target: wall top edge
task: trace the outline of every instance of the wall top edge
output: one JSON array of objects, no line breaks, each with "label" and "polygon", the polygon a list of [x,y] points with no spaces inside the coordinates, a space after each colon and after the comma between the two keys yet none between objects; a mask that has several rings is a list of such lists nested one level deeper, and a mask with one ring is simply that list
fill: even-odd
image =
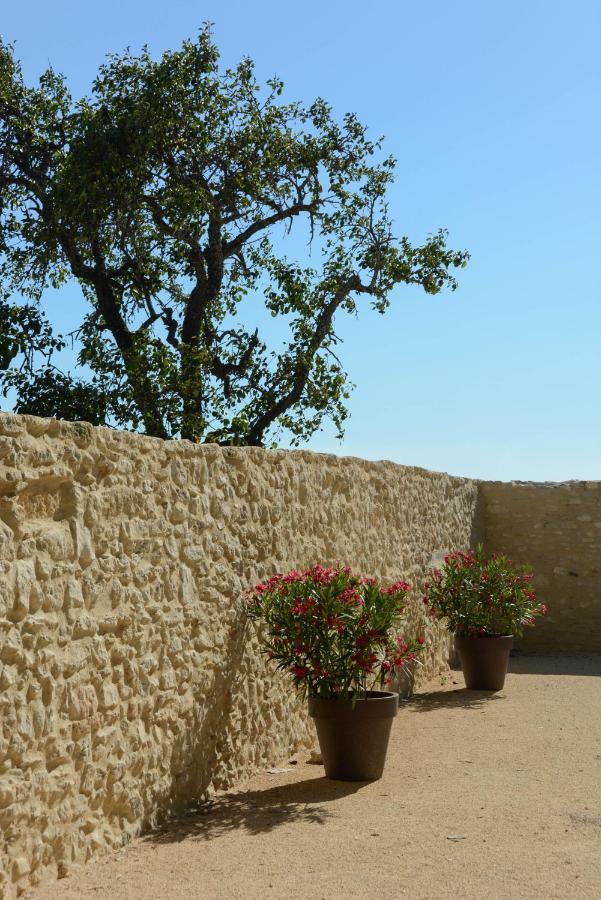
[{"label": "wall top edge", "polygon": [[254,447],[223,447],[217,444],[198,444],[185,440],[166,440],[138,433],[101,426],[94,426],[87,422],[74,422],[15,413],[0,410],[0,436],[17,437],[23,433],[35,438],[44,435],[54,438],[71,439],[82,448],[93,442],[95,436],[113,443],[130,442],[146,448],[160,448],[169,454],[188,456],[196,453],[231,456],[246,454],[259,458],[265,454],[277,458],[295,457],[310,462],[325,461],[343,466],[352,465],[387,467],[421,475],[425,477],[446,477],[459,484],[506,488],[572,488],[601,489],[601,480],[568,480],[557,482],[546,481],[542,482],[514,480],[506,481],[471,478],[428,469],[424,467],[402,464],[388,459],[370,460],[356,456],[322,452],[305,449],[269,449]]},{"label": "wall top edge", "polygon": [[601,480],[585,480],[574,479],[555,482],[551,481],[541,481],[543,482],[513,480],[509,481],[489,480],[478,480],[478,484],[487,487],[495,487],[506,488],[510,487],[521,488],[543,488],[556,489],[580,487],[584,489],[594,490],[601,489]]},{"label": "wall top edge", "polygon": [[81,449],[90,446],[97,438],[110,444],[130,443],[143,450],[158,449],[169,455],[188,457],[198,454],[209,456],[223,455],[231,458],[242,454],[259,459],[268,456],[275,459],[299,458],[307,462],[334,464],[341,467],[353,465],[388,468],[429,478],[446,478],[455,484],[476,485],[478,480],[442,472],[433,471],[422,467],[402,464],[389,460],[368,460],[361,457],[320,452],[306,449],[269,449],[257,447],[224,447],[217,444],[196,444],[187,440],[166,440],[138,433],[101,426],[94,426],[86,422],[74,422],[14,413],[0,410],[0,436],[14,438],[24,434],[35,438],[45,436],[56,439],[73,440]]}]

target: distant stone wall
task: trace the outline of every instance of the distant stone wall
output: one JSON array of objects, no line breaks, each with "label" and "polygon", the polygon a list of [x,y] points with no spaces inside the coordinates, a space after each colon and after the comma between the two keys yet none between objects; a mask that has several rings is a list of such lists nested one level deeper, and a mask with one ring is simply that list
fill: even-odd
[{"label": "distant stone wall", "polygon": [[[29,884],[67,872],[69,868],[120,844],[214,788],[222,788],[314,740],[302,706],[259,654],[253,629],[245,633],[235,609],[240,591],[277,570],[338,561],[389,582],[405,577],[419,586],[432,559],[441,552],[473,544],[478,490],[475,482],[414,468],[311,453],[221,448],[160,440],[84,425],[3,414],[0,423],[0,896],[11,897]],[[423,672],[430,675],[446,664],[448,640],[437,624],[423,622],[423,607],[417,600],[411,615],[411,628],[428,628],[433,643]]]},{"label": "distant stone wall", "polygon": [[539,597],[551,606],[550,616],[525,633],[517,645],[529,650],[601,651],[601,482],[570,482],[554,484],[482,482],[480,486],[483,540],[487,550],[505,552],[516,561],[530,565],[536,574],[534,584]]}]

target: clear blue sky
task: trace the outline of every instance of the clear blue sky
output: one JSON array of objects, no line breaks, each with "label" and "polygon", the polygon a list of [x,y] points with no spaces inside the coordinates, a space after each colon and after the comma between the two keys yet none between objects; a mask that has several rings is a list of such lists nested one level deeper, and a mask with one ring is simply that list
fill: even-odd
[{"label": "clear blue sky", "polygon": [[[418,291],[399,288],[385,318],[369,313],[338,328],[345,338],[342,356],[356,385],[346,437],[341,446],[327,431],[313,439],[309,448],[397,462],[483,478],[548,480],[601,479],[601,418],[598,398],[601,385],[601,293],[598,267],[601,259],[601,4],[596,0],[506,0],[502,3],[462,0],[417,3],[404,0],[307,0],[291,4],[269,0],[169,0],[104,0],[100,3],[30,1],[3,5],[0,29],[5,39],[14,40],[28,79],[36,78],[49,62],[67,75],[74,93],[85,93],[105,53],[148,43],[156,54],[195,34],[203,20],[211,20],[225,64],[250,54],[261,78],[277,73],[286,83],[286,97],[307,100],[321,94],[341,113],[354,110],[400,161],[391,202],[397,230],[417,242],[441,225],[450,229],[450,245],[469,248],[473,257],[457,292],[430,297]],[[76,303],[76,289],[63,292],[65,308]]]}]

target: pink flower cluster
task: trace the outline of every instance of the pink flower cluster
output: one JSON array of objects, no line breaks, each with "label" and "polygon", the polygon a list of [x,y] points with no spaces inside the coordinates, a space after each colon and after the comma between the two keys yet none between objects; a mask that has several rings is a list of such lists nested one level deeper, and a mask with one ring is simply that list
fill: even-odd
[{"label": "pink flower cluster", "polygon": [[450,553],[445,556],[443,571],[436,569],[432,570],[430,582],[426,583],[423,601],[434,619],[444,619],[451,630],[461,635],[502,634],[521,634],[523,627],[534,625],[536,618],[548,614],[547,604],[538,602],[531,585],[533,574],[518,566],[514,566],[513,561],[500,553],[485,558],[483,547],[479,545],[475,550]]},{"label": "pink flower cluster", "polygon": [[329,585],[339,574],[352,575],[352,570],[349,566],[335,568],[333,567],[325,567],[317,564],[312,567],[302,571],[292,570],[285,574],[273,574],[266,582],[258,584],[250,593],[260,594],[278,589],[282,589],[285,586],[300,583],[304,583],[310,580],[319,585]]},{"label": "pink flower cluster", "polygon": [[301,690],[313,696],[333,696],[340,692],[366,691],[370,680],[377,679],[382,685],[390,674],[415,658],[425,643],[425,638],[413,639],[396,638],[410,585],[402,579],[386,588],[380,587],[374,578],[355,575],[349,566],[323,566],[318,564],[309,568],[272,576],[247,593],[246,611],[250,618],[263,620],[267,626],[264,649],[269,658],[277,661],[280,668],[288,671]]}]

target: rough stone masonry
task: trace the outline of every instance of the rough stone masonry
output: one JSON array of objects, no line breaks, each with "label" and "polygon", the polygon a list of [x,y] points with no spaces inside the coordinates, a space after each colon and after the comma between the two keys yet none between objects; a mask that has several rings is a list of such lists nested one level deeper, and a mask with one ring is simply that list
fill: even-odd
[{"label": "rough stone masonry", "polygon": [[[1,415],[0,420],[0,754],[0,888],[8,898],[44,877],[57,877],[106,849],[115,847],[214,788],[223,788],[312,740],[302,706],[258,654],[256,637],[240,620],[236,605],[242,590],[271,573],[314,563],[340,561],[390,582],[402,576],[418,584],[435,553],[471,543],[478,489],[474,482],[422,470],[311,453],[195,445],[25,416]],[[425,674],[432,673],[446,662],[447,644],[436,630]],[[423,627],[423,612],[416,603],[411,627]]]},{"label": "rough stone masonry", "polygon": [[[475,481],[393,464],[319,454],[168,442],[83,424],[1,414],[0,429],[0,896],[12,898],[28,885],[63,874],[203,797],[314,741],[302,706],[259,654],[256,635],[240,618],[237,603],[242,591],[273,572],[337,560],[390,583],[402,576],[419,588],[432,561],[446,551],[470,546],[480,538],[527,561],[530,549],[543,587],[560,613],[542,634],[554,645],[566,621],[577,633],[570,649],[601,644],[601,604],[599,596],[601,517],[599,486],[568,485],[549,495],[550,486],[479,486]],[[409,615],[408,628],[428,631],[431,647],[422,672],[425,678],[446,666],[450,642],[440,626],[426,621],[418,593]]]},{"label": "rough stone masonry", "polygon": [[539,595],[551,608],[550,616],[541,621],[536,628],[527,629],[519,644],[524,650],[543,651],[582,651],[601,652],[601,481],[571,481],[562,483],[496,482],[480,482],[479,486],[483,540],[487,551],[503,551],[516,561],[529,564],[535,572],[535,586]]}]

